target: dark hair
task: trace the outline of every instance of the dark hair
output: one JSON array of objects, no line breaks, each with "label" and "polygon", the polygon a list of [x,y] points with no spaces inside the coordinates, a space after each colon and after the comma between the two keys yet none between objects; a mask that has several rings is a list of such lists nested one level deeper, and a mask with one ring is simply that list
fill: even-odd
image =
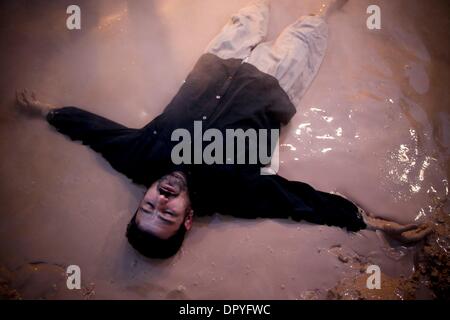
[{"label": "dark hair", "polygon": [[168,239],[162,239],[150,232],[140,229],[136,221],[136,212],[128,225],[126,235],[131,246],[141,254],[149,258],[166,259],[176,254],[181,246],[183,242],[186,231],[184,224],[182,224],[176,233]]}]

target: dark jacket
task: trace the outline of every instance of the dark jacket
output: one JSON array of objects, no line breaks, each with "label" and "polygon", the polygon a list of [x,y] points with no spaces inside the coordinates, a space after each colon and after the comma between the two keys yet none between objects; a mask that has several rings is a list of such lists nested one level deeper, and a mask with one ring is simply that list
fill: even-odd
[{"label": "dark jacket", "polygon": [[203,132],[212,127],[224,133],[226,129],[280,129],[281,124],[287,124],[295,113],[295,108],[275,78],[260,71],[252,65],[237,59],[224,60],[212,54],[204,54],[198,61],[175,96],[161,114],[141,129],[131,129],[94,114],[75,107],[65,107],[51,111],[46,119],[59,131],[72,139],[81,141],[103,155],[116,170],[124,174],[137,183],[149,186],[163,175],[174,170],[181,170],[188,175],[189,190],[196,214],[202,215],[217,212],[245,218],[292,218],[297,221],[304,219],[311,222],[344,227],[354,232],[366,227],[354,204],[339,196],[315,190],[306,183],[291,181],[276,175],[270,176],[260,176],[261,163],[250,165],[228,164],[187,164],[175,165],[171,159],[172,148],[179,142],[171,141],[172,132],[176,129],[185,128],[194,137],[193,126],[195,121],[202,121]]}]

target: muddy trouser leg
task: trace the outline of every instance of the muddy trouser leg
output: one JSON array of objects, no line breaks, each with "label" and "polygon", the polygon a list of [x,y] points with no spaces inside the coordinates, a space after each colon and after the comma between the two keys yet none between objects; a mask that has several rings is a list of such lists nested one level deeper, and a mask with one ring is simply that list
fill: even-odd
[{"label": "muddy trouser leg", "polygon": [[278,79],[281,86],[285,91],[296,106],[317,73],[322,62],[327,48],[328,26],[322,18],[317,16],[304,16],[286,28],[275,41],[263,43],[259,44],[252,52],[249,58],[246,62],[253,64],[261,71],[271,75]]},{"label": "muddy trouser leg", "polygon": [[249,5],[241,9],[231,17],[230,21],[225,25],[221,31],[207,46],[205,53],[211,53],[216,55],[223,59],[228,59],[233,58],[240,59],[244,59],[249,56],[253,48],[259,44],[265,37],[267,33],[269,17],[269,5],[267,0],[256,0]]}]

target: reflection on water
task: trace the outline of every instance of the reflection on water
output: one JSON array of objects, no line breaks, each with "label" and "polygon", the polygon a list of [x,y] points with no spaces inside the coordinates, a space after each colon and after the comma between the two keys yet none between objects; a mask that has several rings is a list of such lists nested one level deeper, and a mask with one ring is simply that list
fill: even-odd
[{"label": "reflection on water", "polygon": [[[360,203],[393,218],[420,221],[431,214],[437,205],[448,199],[448,165],[449,161],[448,116],[448,93],[443,97],[441,88],[445,83],[431,79],[438,74],[445,77],[445,70],[433,73],[437,65],[443,66],[442,58],[448,54],[443,43],[435,42],[433,49],[418,30],[425,27],[418,21],[399,19],[386,23],[380,32],[376,33],[352,26],[351,48],[342,48],[338,45],[349,39],[345,33],[332,29],[330,37],[331,48],[321,70],[337,74],[339,82],[320,73],[305,98],[298,107],[299,111],[284,143],[291,148],[281,148],[281,158],[292,172],[295,167],[288,164],[300,158],[303,167],[312,168],[318,175],[321,167],[340,165],[338,175],[350,180],[354,175],[366,182],[366,194],[350,185],[346,187],[348,193],[355,194]],[[309,180],[320,185],[320,176],[309,174]],[[339,26],[345,30],[346,21],[339,21]],[[399,2],[392,6],[400,11],[401,6]],[[386,199],[381,206],[377,199]],[[437,23],[448,24],[444,18]],[[448,71],[448,59],[445,65]]]}]

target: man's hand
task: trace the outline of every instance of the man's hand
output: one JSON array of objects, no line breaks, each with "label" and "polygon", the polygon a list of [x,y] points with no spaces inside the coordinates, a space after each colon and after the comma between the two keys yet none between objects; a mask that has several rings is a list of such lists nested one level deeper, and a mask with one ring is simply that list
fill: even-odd
[{"label": "man's hand", "polygon": [[27,113],[33,116],[46,117],[49,111],[54,108],[54,106],[42,102],[37,99],[34,92],[30,92],[26,89],[20,91],[16,91],[16,100],[17,104],[23,112]]},{"label": "man's hand", "polygon": [[426,223],[420,225],[414,224],[402,225],[395,222],[373,217],[374,216],[364,215],[364,220],[369,228],[375,230],[380,230],[384,232],[393,238],[403,243],[410,243],[420,241],[432,232],[432,226]]}]

